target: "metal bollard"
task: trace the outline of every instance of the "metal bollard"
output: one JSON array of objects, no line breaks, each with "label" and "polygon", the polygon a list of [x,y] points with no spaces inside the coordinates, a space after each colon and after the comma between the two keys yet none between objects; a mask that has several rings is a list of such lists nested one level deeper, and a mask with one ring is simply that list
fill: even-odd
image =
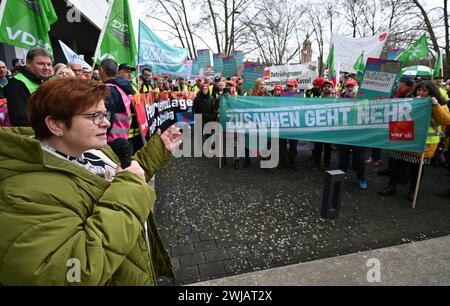
[{"label": "metal bollard", "polygon": [[323,218],[328,218],[332,219],[338,217],[342,199],[343,191],[343,185],[345,178],[345,172],[338,170],[331,171],[326,171],[327,175],[325,183],[324,193],[322,205],[322,209],[321,214]]}]

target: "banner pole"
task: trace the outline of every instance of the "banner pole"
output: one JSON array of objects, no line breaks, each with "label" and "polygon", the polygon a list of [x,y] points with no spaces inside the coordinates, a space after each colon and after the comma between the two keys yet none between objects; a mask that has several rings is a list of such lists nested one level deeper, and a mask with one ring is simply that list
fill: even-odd
[{"label": "banner pole", "polygon": [[432,70],[431,77],[432,80],[434,80],[434,69],[433,71],[432,66],[431,57],[429,57],[429,62],[430,70]]},{"label": "banner pole", "polygon": [[424,165],[424,154],[422,154],[421,157],[420,163],[418,176],[416,184],[415,192],[414,197],[413,204],[412,208],[415,209],[416,207],[417,200],[420,184],[422,174]]}]

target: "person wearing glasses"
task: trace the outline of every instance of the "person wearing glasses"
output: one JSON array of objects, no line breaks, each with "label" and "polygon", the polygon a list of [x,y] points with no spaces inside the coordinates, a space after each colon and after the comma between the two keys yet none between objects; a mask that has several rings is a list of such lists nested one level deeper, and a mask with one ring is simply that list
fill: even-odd
[{"label": "person wearing glasses", "polygon": [[107,145],[106,131],[110,124],[108,120],[110,115],[105,106],[105,100],[110,90],[106,85],[95,81],[72,78],[58,78],[44,83],[31,97],[28,106],[31,128],[0,128],[0,229],[2,236],[0,243],[0,285],[155,285],[160,276],[174,277],[173,271],[167,251],[157,231],[151,210],[155,200],[155,192],[146,182],[167,163],[174,148],[179,145],[179,131],[173,127],[164,132],[155,134],[143,148],[133,156],[131,166],[125,169],[118,166],[118,158]]}]

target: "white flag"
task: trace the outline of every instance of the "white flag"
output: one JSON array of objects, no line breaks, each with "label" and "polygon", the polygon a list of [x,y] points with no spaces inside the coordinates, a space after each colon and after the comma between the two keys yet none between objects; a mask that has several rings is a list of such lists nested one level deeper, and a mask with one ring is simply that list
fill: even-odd
[{"label": "white flag", "polygon": [[59,40],[62,50],[66,58],[68,63],[75,61],[76,62],[80,63],[83,68],[89,68],[90,71],[93,68],[89,64],[85,62],[83,57],[77,54],[71,49],[61,41]]},{"label": "white flag", "polygon": [[368,57],[375,58],[380,58],[381,53],[385,43],[390,33],[386,32],[374,36],[361,38],[354,38],[339,36],[335,34],[332,34],[332,39],[331,43],[334,44],[334,63],[341,63],[341,71],[353,73],[356,73],[353,67],[360,55],[364,52],[364,62],[366,62]]}]

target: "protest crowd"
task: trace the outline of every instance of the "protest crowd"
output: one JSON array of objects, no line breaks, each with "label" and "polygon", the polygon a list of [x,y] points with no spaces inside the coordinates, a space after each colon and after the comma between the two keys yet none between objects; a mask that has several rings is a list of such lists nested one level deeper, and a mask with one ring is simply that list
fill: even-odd
[{"label": "protest crowd", "polygon": [[[192,109],[193,114],[201,114],[203,125],[212,121],[218,121],[220,101],[222,96],[271,96],[275,97],[288,94],[308,98],[332,98],[336,99],[357,98],[359,85],[356,75],[347,74],[339,84],[334,84],[332,80],[321,77],[314,79],[309,90],[297,90],[299,82],[294,79],[284,84],[278,84],[271,90],[266,89],[264,78],[257,78],[253,88],[248,91],[243,88],[243,78],[237,75],[227,78],[217,76],[212,79],[205,77],[197,77],[193,85],[183,77],[177,77],[174,82],[167,74],[161,75],[153,74],[150,68],[146,67],[141,71],[137,85],[135,85],[133,74],[137,69],[126,63],[119,64],[111,59],[104,59],[95,71],[83,71],[80,64],[75,62],[65,64],[59,63],[52,67],[50,55],[41,49],[37,49],[30,52],[27,57],[27,66],[23,66],[23,60],[14,60],[11,74],[7,69],[5,62],[0,62],[2,89],[1,94],[4,105],[2,126],[30,126],[27,110],[27,101],[31,94],[44,82],[53,78],[77,78],[83,80],[90,79],[106,84],[111,93],[106,99],[106,108],[109,113],[110,126],[107,131],[109,145],[116,138],[126,138],[133,144],[133,152],[137,152],[143,145],[143,139],[149,139],[151,135],[141,136],[131,100],[133,95],[140,93],[185,92],[196,93]],[[448,165],[448,122],[441,112],[448,112],[448,97],[450,93],[450,80],[446,81],[440,76],[431,81],[404,74],[397,82],[396,91],[392,93],[392,98],[421,97],[433,97],[433,105],[438,104],[443,108],[433,108],[433,121],[439,128],[439,133],[427,140],[426,164]],[[369,151],[362,147],[358,147],[325,143],[315,143],[312,153],[312,169],[317,170],[328,170],[332,168],[332,149],[338,150],[338,168],[346,172],[350,167],[356,171],[358,187],[365,190],[368,184],[364,175],[366,164],[381,164],[381,150],[374,148]],[[417,175],[418,158],[406,154],[394,152],[389,160],[389,166],[379,174],[390,177],[388,187],[379,193],[385,195],[395,194],[395,185],[404,178],[407,167],[412,168],[408,172],[411,176],[411,194]],[[280,158],[279,169],[286,168],[297,172],[296,161],[298,140],[280,139]],[[246,156],[242,167],[247,168],[252,163],[246,148]],[[448,190],[438,195],[449,197]],[[222,165],[226,165],[228,159],[222,158]],[[238,169],[240,163],[233,164]]]},{"label": "protest crowd", "polygon": [[[0,284],[46,283],[65,284],[66,254],[80,259],[86,284],[139,285],[154,285],[159,276],[174,277],[169,256],[156,229],[151,210],[155,199],[155,193],[146,183],[166,164],[179,144],[180,131],[173,126],[177,118],[170,118],[170,124],[164,128],[142,130],[138,115],[136,99],[151,97],[175,97],[185,93],[194,98],[191,113],[201,115],[203,125],[220,121],[220,110],[224,96],[269,98],[274,102],[283,97],[308,99],[312,101],[358,99],[361,81],[357,74],[347,73],[341,81],[328,77],[315,77],[307,89],[300,89],[301,80],[292,78],[285,83],[267,87],[265,78],[256,77],[251,88],[244,86],[246,79],[240,74],[224,77],[221,73],[196,76],[190,80],[176,74],[154,72],[151,65],[141,67],[107,58],[90,68],[77,61],[53,64],[52,54],[41,48],[35,48],[28,51],[25,59],[14,59],[10,67],[0,59],[0,186],[9,192],[0,195],[0,211],[10,209],[11,218],[4,214],[0,218],[0,231],[9,233],[0,242],[0,256],[7,265],[2,262]],[[448,168],[450,173],[450,99],[450,79],[446,81],[442,75],[428,79],[399,74],[390,98],[430,98],[431,115],[423,160],[425,164]],[[382,149],[335,143],[315,142],[311,155],[311,168],[316,171],[339,169],[346,172],[350,181],[352,169],[356,174],[355,184],[362,190],[367,190],[369,183],[365,174],[366,166],[382,164]],[[388,178],[386,187],[378,193],[383,196],[395,196],[397,184],[410,183],[407,199],[413,201],[417,180],[427,172],[420,171],[421,155],[413,152],[391,151],[387,165],[377,174]],[[297,162],[299,139],[279,139],[279,163],[276,171],[290,171],[299,172]],[[234,158],[233,167],[237,170],[248,168],[257,163],[263,157],[251,158],[250,149],[246,148],[241,168],[239,158]],[[450,196],[450,177],[441,182],[442,191],[436,195],[448,200]],[[22,245],[31,244],[34,253],[22,254]],[[24,219],[17,203],[23,203],[29,213]],[[124,140],[129,146],[122,146],[116,151],[118,140]],[[220,161],[220,166],[227,166],[228,160],[224,156]],[[36,229],[20,237],[22,229]],[[125,154],[130,159],[128,164],[121,159]],[[38,208],[28,207],[35,203],[42,203]],[[48,222],[42,226],[41,213]],[[58,250],[50,255],[48,250]]]}]

